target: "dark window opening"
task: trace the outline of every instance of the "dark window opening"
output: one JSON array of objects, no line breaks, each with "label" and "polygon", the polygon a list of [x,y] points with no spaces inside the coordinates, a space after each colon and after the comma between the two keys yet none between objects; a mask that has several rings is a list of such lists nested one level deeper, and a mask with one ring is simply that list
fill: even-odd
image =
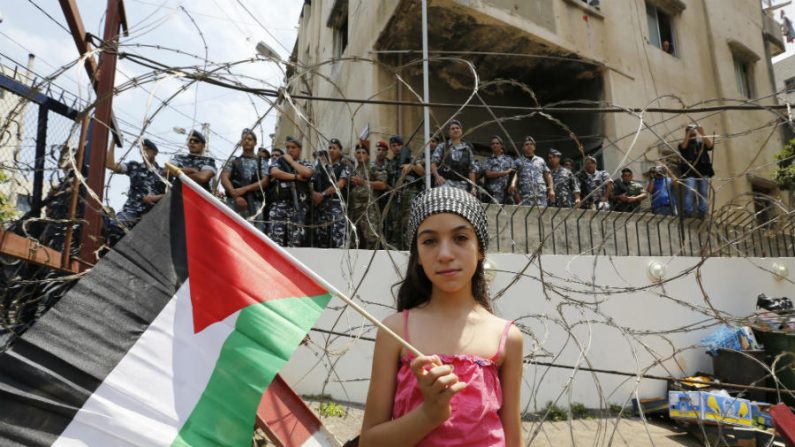
[{"label": "dark window opening", "polygon": [[737,87],[741,96],[748,98],[752,98],[754,94],[751,72],[751,63],[741,59],[735,55],[733,56],[734,62],[734,68]]},{"label": "dark window opening", "polygon": [[677,55],[674,37],[672,17],[655,6],[648,3],[646,4],[648,31],[649,32],[648,41],[653,45],[672,55]]},{"label": "dark window opening", "polygon": [[773,224],[772,220],[775,216],[774,211],[774,207],[775,199],[771,197],[773,190],[752,183],[753,202],[756,220],[759,225],[767,228]]},{"label": "dark window opening", "polygon": [[795,91],[795,77],[788,79],[784,81],[785,85],[785,91],[786,93],[790,93]]}]

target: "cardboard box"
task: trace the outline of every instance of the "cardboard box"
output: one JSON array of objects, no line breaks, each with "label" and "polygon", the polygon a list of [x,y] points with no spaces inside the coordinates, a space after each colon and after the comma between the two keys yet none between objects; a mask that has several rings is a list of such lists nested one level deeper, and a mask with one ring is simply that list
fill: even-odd
[{"label": "cardboard box", "polygon": [[669,416],[674,419],[700,421],[705,423],[724,424],[746,427],[753,427],[752,407],[751,402],[747,400],[704,391],[669,391]]}]

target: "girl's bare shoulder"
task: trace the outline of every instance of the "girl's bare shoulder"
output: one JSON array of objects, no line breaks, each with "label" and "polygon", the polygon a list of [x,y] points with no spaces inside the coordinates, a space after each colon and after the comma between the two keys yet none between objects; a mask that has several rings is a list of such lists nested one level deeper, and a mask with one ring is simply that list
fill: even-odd
[{"label": "girl's bare shoulder", "polygon": [[390,315],[383,319],[382,323],[391,330],[401,336],[403,336],[403,316],[402,312],[398,312]]}]

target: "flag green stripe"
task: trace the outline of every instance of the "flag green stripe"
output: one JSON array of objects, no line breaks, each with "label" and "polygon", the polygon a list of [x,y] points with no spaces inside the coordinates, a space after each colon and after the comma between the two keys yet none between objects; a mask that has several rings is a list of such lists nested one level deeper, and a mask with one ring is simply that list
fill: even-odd
[{"label": "flag green stripe", "polygon": [[317,320],[331,298],[329,294],[300,298],[285,298],[252,305],[240,311],[235,328],[224,343],[208,384],[194,409],[172,444],[176,446],[216,445],[229,446],[251,446],[256,411],[262,395],[277,373],[284,365]]}]

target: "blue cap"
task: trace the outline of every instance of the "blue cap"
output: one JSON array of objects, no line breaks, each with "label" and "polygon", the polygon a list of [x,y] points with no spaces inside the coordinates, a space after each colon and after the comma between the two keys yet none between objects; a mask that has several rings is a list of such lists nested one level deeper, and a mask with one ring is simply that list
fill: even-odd
[{"label": "blue cap", "polygon": [[389,138],[389,140],[390,144],[395,143],[402,145],[404,144],[404,142],[401,136],[397,135],[395,135]]},{"label": "blue cap", "polygon": [[189,134],[189,138],[195,138],[199,140],[202,144],[206,144],[206,140],[203,134],[195,129]]},{"label": "blue cap", "polygon": [[156,152],[156,153],[159,152],[159,151],[155,143],[148,139],[144,139],[142,144],[143,144],[144,147],[152,150]]}]

